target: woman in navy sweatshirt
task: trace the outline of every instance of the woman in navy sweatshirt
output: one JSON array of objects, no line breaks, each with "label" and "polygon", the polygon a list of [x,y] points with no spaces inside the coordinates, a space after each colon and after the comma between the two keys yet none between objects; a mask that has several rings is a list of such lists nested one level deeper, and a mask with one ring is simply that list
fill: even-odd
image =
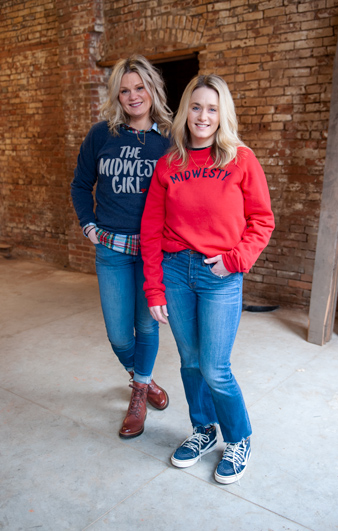
[{"label": "woman in navy sweatshirt", "polygon": [[[169,146],[168,136],[171,123],[171,112],[167,106],[163,81],[157,70],[142,56],[134,55],[129,58],[118,61],[113,69],[108,85],[108,99],[101,110],[104,121],[95,124],[90,130],[81,147],[71,189],[73,203],[84,233],[96,247],[96,270],[98,278],[102,308],[108,337],[113,350],[121,363],[133,378],[131,398],[127,414],[119,433],[122,438],[138,437],[143,432],[146,413],[146,400],[157,409],[165,409],[169,401],[167,393],[153,381],[152,373],[158,349],[158,323],[150,316],[143,290],[143,263],[140,252],[140,224],[147,194],[154,169],[158,159],[164,154]],[[93,189],[96,183],[96,207],[94,212]]]}]

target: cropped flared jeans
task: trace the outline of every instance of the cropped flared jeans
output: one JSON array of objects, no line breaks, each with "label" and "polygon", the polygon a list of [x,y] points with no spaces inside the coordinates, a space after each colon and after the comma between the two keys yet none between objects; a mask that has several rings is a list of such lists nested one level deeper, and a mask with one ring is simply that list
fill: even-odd
[{"label": "cropped flared jeans", "polygon": [[193,251],[186,250],[175,253],[164,252],[162,265],[164,273],[163,281],[166,287],[166,295],[170,326],[176,341],[181,359],[181,375],[188,404],[190,417],[193,427],[219,423],[222,434],[225,442],[234,443],[239,442],[251,435],[251,426],[241,390],[231,370],[230,358],[240,319],[242,308],[242,273],[234,273],[222,278],[212,273],[212,265],[203,263],[206,256]]},{"label": "cropped flared jeans", "polygon": [[151,383],[152,373],[158,349],[159,342],[158,323],[151,317],[143,289],[143,284],[145,280],[143,273],[143,262],[140,252],[135,256],[114,251],[101,244],[96,244],[96,270],[98,279],[102,310],[108,337],[114,352],[127,371],[134,371],[134,380],[141,383]]}]

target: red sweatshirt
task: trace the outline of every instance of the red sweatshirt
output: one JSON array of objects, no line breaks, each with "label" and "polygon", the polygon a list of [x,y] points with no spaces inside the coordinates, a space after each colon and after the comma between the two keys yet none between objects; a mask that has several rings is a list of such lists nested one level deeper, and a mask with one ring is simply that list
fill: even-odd
[{"label": "red sweatshirt", "polygon": [[209,258],[221,254],[226,268],[229,272],[248,272],[268,243],[274,227],[274,221],[266,179],[262,168],[252,151],[244,147],[238,149],[237,160],[231,162],[223,169],[210,169],[210,148],[189,151],[189,163],[187,169],[181,170],[177,161],[167,168],[167,155],[159,159],[153,175],[141,224],[141,246],[146,280],[144,287],[149,306],[166,305],[162,266],[162,250],[173,252],[189,249],[197,251]]}]

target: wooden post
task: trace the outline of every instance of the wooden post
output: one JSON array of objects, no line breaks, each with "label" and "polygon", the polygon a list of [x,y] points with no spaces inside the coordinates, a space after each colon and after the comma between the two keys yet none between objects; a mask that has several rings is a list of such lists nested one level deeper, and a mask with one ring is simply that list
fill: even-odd
[{"label": "wooden post", "polygon": [[332,336],[336,312],[338,280],[338,42],[333,71],[332,98],[330,108],[329,126],[324,175],[321,209],[312,288],[311,294],[308,335],[308,341],[315,344],[322,345],[329,341]]}]

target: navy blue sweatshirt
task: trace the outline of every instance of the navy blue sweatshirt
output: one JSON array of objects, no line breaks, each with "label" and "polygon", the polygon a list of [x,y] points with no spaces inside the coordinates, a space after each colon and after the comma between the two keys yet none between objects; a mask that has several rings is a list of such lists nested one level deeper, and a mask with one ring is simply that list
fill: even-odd
[{"label": "navy blue sweatshirt", "polygon": [[[157,161],[166,151],[169,146],[169,140],[154,130],[145,133],[145,146],[138,140],[137,135],[120,128],[118,136],[114,136],[110,133],[107,122],[103,121],[96,124],[92,127],[81,146],[71,188],[73,204],[82,227],[91,222],[96,223],[98,227],[110,232],[121,234],[139,234],[141,219],[152,175]],[[96,206],[94,215],[94,208],[93,189],[96,182]],[[138,137],[144,142],[144,136],[142,132]]]}]

